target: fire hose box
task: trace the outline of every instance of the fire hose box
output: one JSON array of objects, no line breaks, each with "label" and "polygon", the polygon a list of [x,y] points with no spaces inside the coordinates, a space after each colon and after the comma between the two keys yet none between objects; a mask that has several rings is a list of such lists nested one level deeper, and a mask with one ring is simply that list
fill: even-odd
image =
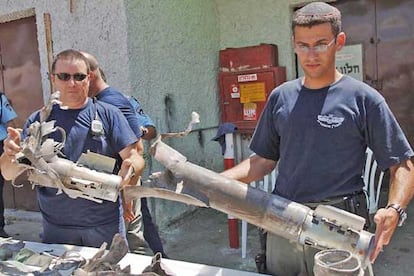
[{"label": "fire hose box", "polygon": [[264,69],[259,69],[248,71],[226,72],[220,72],[219,76],[221,123],[230,122],[236,125],[239,133],[252,133],[263,110],[269,95],[274,88],[286,81],[286,71],[284,67],[271,67]]},{"label": "fire hose box", "polygon": [[227,48],[219,51],[219,61],[220,71],[225,72],[243,71],[247,70],[260,69],[278,66],[278,50],[277,45],[271,44],[262,44],[258,45],[250,46],[238,48]]}]

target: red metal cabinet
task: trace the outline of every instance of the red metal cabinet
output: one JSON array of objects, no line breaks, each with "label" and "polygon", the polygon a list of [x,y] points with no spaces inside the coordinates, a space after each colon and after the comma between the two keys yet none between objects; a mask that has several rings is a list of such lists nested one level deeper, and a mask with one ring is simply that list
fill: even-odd
[{"label": "red metal cabinet", "polygon": [[260,69],[278,66],[278,49],[276,45],[272,44],[262,44],[258,45],[250,46],[239,48],[227,48],[223,50],[220,50],[219,55],[220,71],[225,72],[243,71],[246,70]]},{"label": "red metal cabinet", "polygon": [[239,133],[252,133],[262,112],[269,95],[272,90],[277,86],[286,81],[286,71],[284,67],[271,67],[269,68],[245,71],[231,72],[219,72],[221,123],[230,122],[236,125]]}]

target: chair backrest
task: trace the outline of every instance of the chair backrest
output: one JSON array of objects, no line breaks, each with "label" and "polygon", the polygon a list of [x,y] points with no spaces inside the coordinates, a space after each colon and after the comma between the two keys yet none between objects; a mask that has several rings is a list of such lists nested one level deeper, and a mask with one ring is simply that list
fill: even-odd
[{"label": "chair backrest", "polygon": [[378,171],[377,168],[378,168],[377,163],[373,157],[373,153],[371,149],[367,148],[366,153],[366,161],[363,173],[364,188],[363,189],[366,197],[369,214],[375,214],[378,208],[378,205],[381,189],[384,173],[383,171]]},{"label": "chair backrest", "polygon": [[256,181],[251,182],[250,185],[254,187],[258,188],[264,191],[266,191],[270,193],[272,192],[275,186],[277,175],[278,177],[278,166],[276,166],[275,169],[271,170],[273,171],[267,175],[264,176],[262,180]]},{"label": "chair backrest", "polygon": [[[373,157],[373,152],[367,147],[366,154],[366,161],[364,169],[362,173],[364,184],[363,190],[365,194],[367,203],[367,207],[370,214],[374,214],[377,210],[380,193],[384,172],[376,170],[378,169],[377,163]],[[272,192],[275,186],[276,179],[278,175],[278,164],[273,171],[269,174],[264,177],[263,180],[251,182],[250,185],[268,192]],[[242,258],[246,258],[247,244],[247,222],[242,220]]]},{"label": "chair backrest", "polygon": [[[383,171],[378,170],[378,165],[374,158],[372,150],[369,148],[367,148],[366,153],[366,160],[362,176],[364,182],[364,186],[363,190],[366,196],[367,203],[367,207],[370,214],[376,213],[378,206],[384,173]],[[270,174],[266,175],[262,181],[251,182],[251,185],[255,187],[259,188],[265,191],[271,192],[273,191],[278,173],[278,165]]]},{"label": "chair backrest", "polygon": [[[278,166],[276,166],[274,170],[263,178],[262,180],[250,182],[251,187],[255,187],[270,193],[273,191],[278,173]],[[247,246],[247,222],[243,220],[242,223],[242,243],[242,248],[241,252],[242,258],[246,258]]]}]

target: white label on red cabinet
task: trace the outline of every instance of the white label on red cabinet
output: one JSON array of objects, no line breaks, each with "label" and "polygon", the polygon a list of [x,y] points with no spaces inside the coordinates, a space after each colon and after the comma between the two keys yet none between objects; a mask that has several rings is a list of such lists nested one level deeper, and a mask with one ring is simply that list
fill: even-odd
[{"label": "white label on red cabinet", "polygon": [[257,74],[247,74],[245,75],[238,75],[238,82],[243,82],[256,81],[257,79]]},{"label": "white label on red cabinet", "polygon": [[253,120],[257,120],[257,105],[254,103],[245,103],[243,106],[243,120],[251,121]]},{"label": "white label on red cabinet", "polygon": [[231,87],[231,94],[230,92],[231,98],[235,99],[233,98],[240,98],[240,92],[238,86],[236,84],[232,84]]}]

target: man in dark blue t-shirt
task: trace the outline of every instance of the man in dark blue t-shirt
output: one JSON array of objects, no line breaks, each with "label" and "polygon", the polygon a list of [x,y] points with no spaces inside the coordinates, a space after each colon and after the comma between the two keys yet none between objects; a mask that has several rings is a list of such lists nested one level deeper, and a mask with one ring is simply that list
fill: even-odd
[{"label": "man in dark blue t-shirt", "polygon": [[[118,108],[125,116],[128,122],[138,138],[140,140],[138,144],[139,148],[137,149],[142,155],[144,151],[141,138],[148,140],[155,138],[156,134],[155,126],[149,116],[144,113],[138,101],[132,97],[128,98],[120,92],[107,84],[103,77],[103,72],[94,56],[86,52],[82,52],[90,63],[93,77],[90,83],[89,92],[89,97],[95,97],[98,101],[110,104]],[[125,222],[127,226],[127,235],[129,247],[131,252],[140,253],[145,253],[145,248],[150,247],[154,254],[160,252],[166,257],[158,231],[157,227],[153,222],[148,206],[146,198],[141,198],[141,200],[134,200],[131,207],[132,211],[130,215],[124,214]],[[133,179],[136,184],[137,179]]]},{"label": "man in dark blue t-shirt", "polygon": [[[341,16],[339,10],[328,4],[321,2],[315,2],[307,5],[295,12],[292,25],[294,49],[304,73],[304,77],[282,84],[272,92],[256,128],[250,144],[251,149],[255,154],[232,169],[225,171],[223,175],[248,183],[260,179],[271,171],[278,165],[279,172],[273,193],[294,201],[314,206],[323,201],[324,203],[335,202],[336,206],[345,208],[345,201],[351,199],[363,205],[365,201],[363,193],[363,182],[361,177],[364,164],[366,147],[371,148],[381,170],[390,169],[390,189],[387,207],[379,209],[374,218],[376,225],[376,240],[375,249],[371,257],[373,263],[383,247],[388,244],[397,226],[402,224],[405,218],[404,211],[412,197],[414,189],[414,167],[411,159],[414,153],[396,120],[382,96],[371,87],[350,77],[343,75],[335,69],[335,55],[345,44],[345,33],[341,31]],[[299,247],[282,238],[268,234],[266,263],[268,272],[277,275],[313,275],[313,257],[316,251],[308,246]]]},{"label": "man in dark blue t-shirt", "polygon": [[[93,152],[117,159],[116,172],[123,177],[123,183],[128,183],[131,177],[131,166],[136,175],[141,175],[145,164],[142,156],[137,153],[137,138],[122,113],[116,108],[108,104],[95,102],[88,97],[89,83],[91,76],[89,62],[80,52],[73,50],[66,50],[57,55],[52,65],[51,79],[55,87],[60,93],[60,100],[65,108],[58,105],[54,105],[46,121],[55,120],[55,125],[64,129],[66,133],[66,139],[62,152],[67,159],[77,162],[82,153]],[[126,238],[125,228],[122,217],[122,208],[120,198],[115,202],[105,200],[101,203],[81,198],[71,198],[65,193],[57,193],[57,188],[37,187],[39,209],[43,218],[43,226],[42,243],[61,243],[85,246],[100,247],[105,242],[110,245],[115,234],[120,233]],[[20,143],[21,139],[19,131],[13,128],[8,128],[8,136],[4,143],[5,152],[2,156],[1,165],[1,170],[4,177],[9,180],[13,179],[22,168],[14,161],[15,155],[21,150]],[[32,122],[40,121],[40,112],[38,111],[31,115],[24,126],[22,138],[27,135],[27,129]],[[92,129],[92,123],[95,119],[101,121],[102,129],[98,133]],[[48,135],[56,141],[62,142],[62,134],[54,132]]]}]

